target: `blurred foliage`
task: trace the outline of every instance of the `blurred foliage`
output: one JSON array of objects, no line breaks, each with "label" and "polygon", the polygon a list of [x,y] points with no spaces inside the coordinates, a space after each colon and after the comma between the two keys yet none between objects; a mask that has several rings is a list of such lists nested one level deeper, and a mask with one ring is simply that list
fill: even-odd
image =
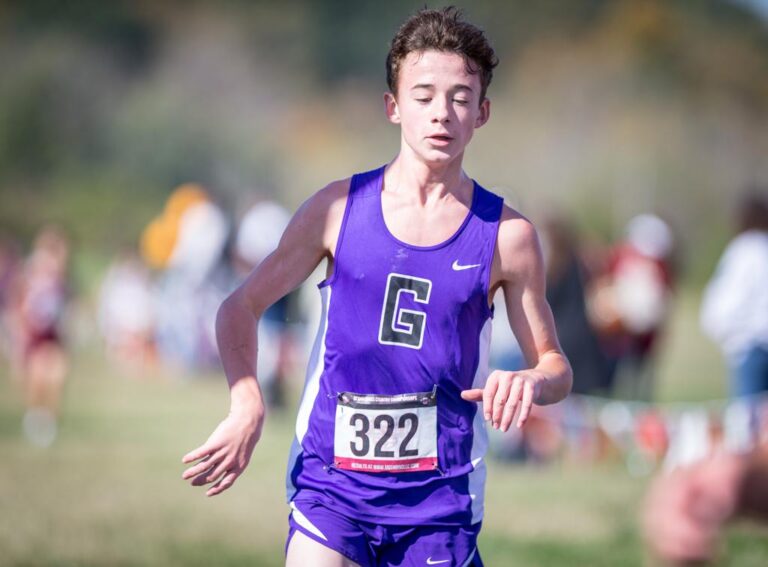
[{"label": "blurred foliage", "polygon": [[[406,15],[425,4],[407,0],[346,2],[341,0],[132,2],[30,0],[0,4],[0,230],[27,240],[40,224],[52,219],[65,225],[90,252],[107,256],[121,243],[132,242],[175,185],[190,180],[204,183],[235,213],[257,193],[275,196],[292,208],[327,181],[388,161],[397,149],[397,132],[382,120],[380,94],[385,88],[384,63],[389,41]],[[594,238],[616,238],[629,216],[652,209],[670,219],[680,237],[692,281],[705,280],[731,228],[728,212],[743,185],[768,181],[768,25],[741,4],[720,0],[537,0],[459,2],[470,20],[486,29],[502,61],[490,90],[494,114],[467,154],[468,171],[535,218],[554,206],[569,211]]]}]

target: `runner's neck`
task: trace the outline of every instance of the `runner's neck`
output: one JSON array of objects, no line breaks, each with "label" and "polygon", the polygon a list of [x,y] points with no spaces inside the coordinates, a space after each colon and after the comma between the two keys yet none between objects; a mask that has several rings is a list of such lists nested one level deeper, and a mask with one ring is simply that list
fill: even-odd
[{"label": "runner's neck", "polygon": [[403,196],[410,196],[419,204],[423,206],[429,203],[435,204],[453,198],[469,206],[472,196],[472,183],[461,167],[461,160],[457,159],[445,166],[437,167],[418,160],[406,152],[401,152],[387,167],[385,172],[384,187],[385,191]]}]

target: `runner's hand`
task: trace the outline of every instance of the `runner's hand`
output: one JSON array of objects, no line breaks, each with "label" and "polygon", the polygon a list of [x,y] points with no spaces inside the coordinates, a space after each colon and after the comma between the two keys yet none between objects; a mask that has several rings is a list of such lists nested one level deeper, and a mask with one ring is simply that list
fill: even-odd
[{"label": "runner's hand", "polygon": [[532,405],[539,397],[543,383],[546,379],[543,373],[536,370],[510,371],[495,370],[490,375],[483,389],[474,389],[462,391],[461,395],[463,399],[469,401],[482,402],[485,421],[492,421],[492,427],[507,432],[514,418],[515,414],[519,409],[517,427],[521,429],[529,417]]},{"label": "runner's hand", "polygon": [[182,478],[189,481],[193,487],[214,483],[206,492],[206,496],[213,496],[222,492],[230,487],[245,469],[249,462],[253,450],[261,435],[264,418],[263,413],[259,414],[240,412],[232,412],[222,421],[204,444],[185,455],[182,459],[183,464],[198,462],[184,471]]}]

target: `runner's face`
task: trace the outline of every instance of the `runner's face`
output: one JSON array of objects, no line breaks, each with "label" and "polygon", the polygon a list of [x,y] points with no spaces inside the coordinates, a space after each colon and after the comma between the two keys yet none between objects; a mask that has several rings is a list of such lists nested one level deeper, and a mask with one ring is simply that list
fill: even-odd
[{"label": "runner's face", "polygon": [[385,99],[387,114],[390,121],[401,126],[401,142],[404,150],[406,146],[427,163],[441,164],[449,162],[462,155],[476,128],[481,126],[488,120],[490,102],[486,99],[480,104],[480,77],[478,73],[468,73],[464,58],[457,54],[429,50],[425,52],[412,52],[407,55],[400,68],[397,97],[387,92]]}]

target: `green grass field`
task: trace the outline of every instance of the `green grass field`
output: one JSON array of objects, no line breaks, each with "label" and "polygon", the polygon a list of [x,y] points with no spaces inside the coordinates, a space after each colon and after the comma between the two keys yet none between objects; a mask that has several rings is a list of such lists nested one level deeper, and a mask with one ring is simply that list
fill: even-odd
[{"label": "green grass field", "polygon": [[[117,376],[96,353],[76,355],[65,397],[60,437],[50,450],[35,449],[24,442],[20,434],[21,401],[5,370],[0,379],[0,566],[193,566],[281,566],[288,510],[283,500],[283,476],[295,411],[269,413],[263,438],[255,451],[250,467],[231,490],[211,500],[181,480],[181,455],[204,440],[229,407],[224,379],[198,379],[186,382],[163,374],[138,380]],[[645,564],[643,549],[637,530],[637,511],[648,478],[631,478],[619,462],[590,466],[583,464],[558,464],[540,467],[520,466],[491,462],[481,551],[488,566],[617,566]],[[659,395],[668,400],[703,399],[723,394],[722,367],[718,353],[696,332],[694,296],[681,300],[672,324],[670,342],[661,362]],[[760,566],[768,564],[768,531],[742,524],[729,531],[726,565]]]}]

